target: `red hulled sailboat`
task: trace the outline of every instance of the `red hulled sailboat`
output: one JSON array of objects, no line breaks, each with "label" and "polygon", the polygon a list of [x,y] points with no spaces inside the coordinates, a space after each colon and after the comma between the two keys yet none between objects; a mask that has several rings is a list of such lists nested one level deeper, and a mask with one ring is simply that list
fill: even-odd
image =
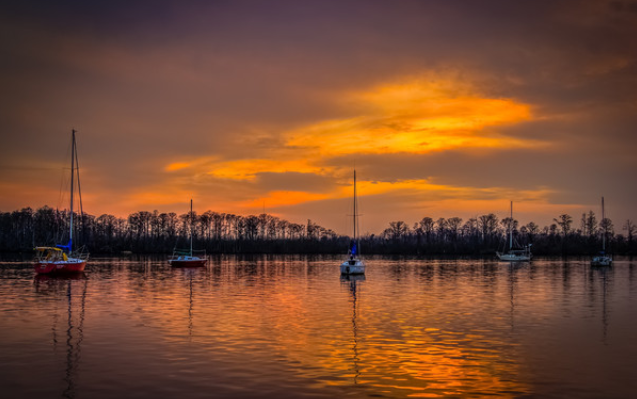
[{"label": "red hulled sailboat", "polygon": [[[38,274],[69,273],[74,273],[83,272],[87,262],[89,254],[82,247],[78,250],[73,250],[74,186],[76,178],[79,186],[79,171],[76,146],[75,130],[72,130],[71,172],[70,197],[69,228],[69,242],[65,245],[59,244],[53,247],[35,247],[36,257],[33,267]],[[77,192],[81,195],[79,188]]]}]

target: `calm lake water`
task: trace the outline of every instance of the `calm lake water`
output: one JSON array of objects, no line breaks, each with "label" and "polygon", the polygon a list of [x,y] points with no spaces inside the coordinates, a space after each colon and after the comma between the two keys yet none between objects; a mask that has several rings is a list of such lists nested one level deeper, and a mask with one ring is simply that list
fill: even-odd
[{"label": "calm lake water", "polygon": [[634,398],[637,387],[637,261],[618,260],[612,268],[591,268],[586,260],[541,259],[517,266],[482,260],[432,260],[369,258],[366,277],[346,279],[339,276],[340,257],[237,257],[211,257],[207,268],[173,270],[163,258],[93,258],[82,277],[66,278],[36,277],[28,261],[0,261],[0,395],[4,398],[284,398],[451,397]]}]

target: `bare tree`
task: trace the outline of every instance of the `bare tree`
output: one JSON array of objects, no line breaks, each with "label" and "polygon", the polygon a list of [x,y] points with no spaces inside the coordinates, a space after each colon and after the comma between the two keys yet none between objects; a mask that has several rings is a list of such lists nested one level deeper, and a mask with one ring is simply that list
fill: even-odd
[{"label": "bare tree", "polygon": [[561,214],[557,219],[555,218],[553,219],[557,224],[560,228],[564,236],[566,236],[570,231],[573,220],[571,216],[567,214]]},{"label": "bare tree", "polygon": [[627,239],[629,243],[629,245],[632,241],[634,236],[637,231],[637,227],[629,218],[625,223],[623,227],[623,228],[627,233]]},{"label": "bare tree", "polygon": [[482,234],[483,241],[485,240],[496,232],[498,223],[498,217],[494,214],[489,214],[487,215],[483,215],[478,218],[478,226]]},{"label": "bare tree", "polygon": [[537,225],[533,222],[529,222],[526,226],[525,224],[526,229],[526,233],[528,237],[529,242],[533,242],[533,239],[536,234],[538,234],[539,230],[540,230],[538,225]]},{"label": "bare tree", "polygon": [[429,217],[425,217],[418,222],[418,226],[425,235],[428,243],[431,241],[431,237],[434,231],[434,227],[435,225],[433,219]]},{"label": "bare tree", "polygon": [[394,222],[390,222],[390,226],[389,228],[392,239],[397,240],[401,239],[402,238],[409,232],[409,228],[407,224],[403,221],[392,221]]},{"label": "bare tree", "polygon": [[462,223],[462,219],[458,217],[454,217],[447,219],[447,225],[448,231],[451,237],[451,239],[455,241],[457,238],[461,223]]},{"label": "bare tree", "polygon": [[597,226],[597,222],[594,211],[590,211],[587,213],[582,214],[581,225],[581,229],[584,234],[590,237],[596,234]]}]

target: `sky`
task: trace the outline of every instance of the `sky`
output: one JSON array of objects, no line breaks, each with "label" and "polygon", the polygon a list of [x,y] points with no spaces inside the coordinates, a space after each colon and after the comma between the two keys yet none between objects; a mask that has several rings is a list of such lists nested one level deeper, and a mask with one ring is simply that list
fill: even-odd
[{"label": "sky", "polygon": [[71,130],[76,128],[84,211],[97,216],[105,213],[123,217],[136,211],[187,212],[192,197],[195,210],[250,215],[266,212],[297,223],[314,222],[343,234],[351,234],[352,176],[356,168],[361,231],[379,234],[391,221],[402,220],[410,226],[424,217],[474,217],[492,212],[504,219],[513,200],[515,220],[547,225],[563,213],[573,216],[575,228],[583,212],[601,213],[601,196],[619,234],[626,220],[637,221],[637,179],[637,1],[458,1],[354,0],[332,1],[35,1],[3,2],[0,9],[0,211],[47,206],[65,208],[62,180],[69,172]]}]

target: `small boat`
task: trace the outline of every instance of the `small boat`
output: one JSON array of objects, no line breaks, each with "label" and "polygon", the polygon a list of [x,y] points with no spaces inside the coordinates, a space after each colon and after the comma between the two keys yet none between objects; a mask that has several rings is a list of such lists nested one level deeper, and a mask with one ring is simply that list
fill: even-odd
[{"label": "small boat", "polygon": [[[79,169],[77,157],[75,131],[72,129],[71,173],[70,196],[69,229],[69,242],[65,245],[58,244],[54,247],[35,247],[36,257],[33,267],[38,274],[78,273],[84,271],[89,255],[83,247],[75,251],[73,250],[74,192],[74,183],[76,178],[79,186]],[[81,205],[81,192],[79,189],[80,199]]]},{"label": "small boat", "polygon": [[[602,235],[602,249],[599,254],[593,257],[591,261],[591,266],[612,266],[612,256],[607,254],[606,253],[605,245],[606,241],[606,231],[604,231]],[[602,221],[606,220],[605,219],[604,197],[602,197]]]},{"label": "small boat", "polygon": [[359,253],[358,249],[357,232],[357,208],[356,185],[356,172],[354,169],[354,189],[353,204],[354,208],[353,217],[353,222],[354,228],[353,233],[353,238],[350,244],[349,253],[349,259],[343,262],[340,266],[341,275],[347,275],[364,274],[366,266],[363,260],[358,257]]},{"label": "small boat", "polygon": [[502,253],[496,251],[496,254],[500,261],[511,262],[521,262],[530,261],[532,257],[532,254],[530,249],[532,244],[529,244],[523,247],[521,247],[514,241],[512,233],[513,229],[513,211],[512,200],[511,203],[511,216],[509,226],[509,249]]},{"label": "small boat", "polygon": [[[192,199],[191,198],[190,207],[190,249],[174,249],[172,257],[168,262],[172,267],[198,267],[205,266],[207,260],[205,250],[201,250],[193,251],[192,227],[193,223]],[[195,251],[198,255],[194,255]]]}]

